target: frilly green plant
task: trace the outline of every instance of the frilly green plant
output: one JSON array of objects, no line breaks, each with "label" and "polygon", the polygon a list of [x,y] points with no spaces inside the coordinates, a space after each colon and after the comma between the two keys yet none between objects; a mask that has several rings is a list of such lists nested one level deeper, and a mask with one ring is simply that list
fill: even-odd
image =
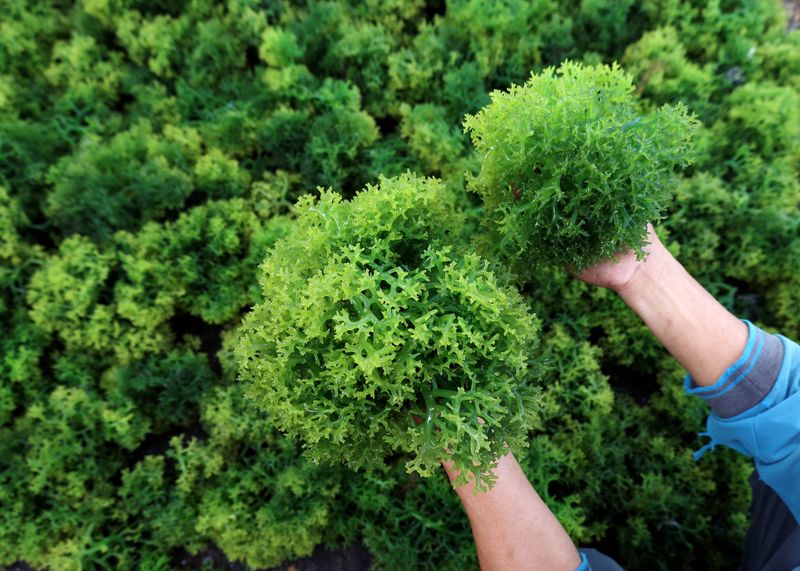
[{"label": "frilly green plant", "polygon": [[206,395],[201,404],[201,423],[208,437],[186,441],[174,437],[169,456],[175,460],[177,472],[176,488],[197,511],[195,530],[218,545],[231,561],[240,561],[252,568],[271,568],[285,561],[308,555],[322,542],[328,527],[333,525],[334,509],[340,486],[341,470],[331,470],[326,466],[316,466],[303,457],[297,442],[280,434],[253,403],[242,398],[240,385],[218,387]]},{"label": "frilly green plant", "polygon": [[484,199],[490,226],[498,235],[500,251],[527,272],[537,263],[567,265],[579,270],[628,246],[638,250],[645,244],[647,222],[658,219],[671,195],[674,168],[689,162],[691,136],[696,123],[682,105],[662,107],[646,115],[641,112],[634,97],[632,80],[615,65],[585,66],[567,61],[559,69],[549,68],[520,85],[492,93],[492,102],[477,114],[467,116],[463,124],[483,162],[479,174],[470,178],[468,185]]},{"label": "frilly green plant", "polygon": [[113,298],[112,283],[118,268],[116,253],[100,249],[85,236],[75,235],[62,241],[57,252],[45,258],[31,277],[26,294],[30,317],[34,324],[45,333],[56,335],[67,349],[104,354],[112,353],[123,363],[150,352],[164,349],[170,336],[163,322],[151,319],[134,323],[120,315],[118,305]]},{"label": "frilly green plant", "polygon": [[494,483],[491,469],[502,454],[526,445],[526,433],[536,419],[534,352],[538,324],[516,290],[501,286],[478,255],[460,251],[453,238],[462,222],[448,205],[443,185],[438,180],[420,178],[410,173],[369,186],[348,203],[335,193],[323,190],[319,199],[304,196],[298,204],[295,230],[277,244],[262,266],[261,284],[264,300],[245,318],[236,352],[240,365],[240,377],[248,386],[249,396],[271,415],[279,429],[303,440],[312,461],[344,462],[353,467],[376,466],[397,451],[410,453],[406,469],[428,477],[446,454],[460,472],[459,485],[474,479],[478,490]]}]

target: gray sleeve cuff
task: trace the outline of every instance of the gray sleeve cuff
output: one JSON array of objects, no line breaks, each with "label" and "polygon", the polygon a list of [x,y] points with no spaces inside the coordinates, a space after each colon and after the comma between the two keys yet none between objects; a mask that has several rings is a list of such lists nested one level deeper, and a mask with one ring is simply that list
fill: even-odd
[{"label": "gray sleeve cuff", "polygon": [[728,418],[736,416],[752,408],[762,401],[772,388],[777,378],[783,361],[784,351],[783,343],[778,336],[767,333],[745,320],[749,333],[748,342],[741,356],[713,385],[706,387],[698,387],[692,377],[687,374],[685,381],[686,393],[699,396],[705,400],[719,417]]}]

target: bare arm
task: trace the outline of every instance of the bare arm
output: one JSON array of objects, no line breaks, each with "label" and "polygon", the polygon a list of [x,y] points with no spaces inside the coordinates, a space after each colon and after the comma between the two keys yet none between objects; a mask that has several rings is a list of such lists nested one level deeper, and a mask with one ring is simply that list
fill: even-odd
[{"label": "bare arm", "polygon": [[[636,312],[670,352],[692,375],[699,386],[710,386],[740,356],[747,342],[747,327],[720,304],[694,280],[661,243],[651,225],[647,259],[638,262],[633,251],[621,253],[615,261],[606,261],[583,271],[578,277],[588,283],[613,289]],[[509,454],[500,459],[496,485],[486,493],[475,495],[471,485],[456,489],[470,520],[482,571],[513,569],[525,570],[574,571],[580,564],[580,557],[569,536],[532,487],[513,456]],[[452,482],[455,477],[450,464],[443,462]]]},{"label": "bare arm", "polygon": [[[496,470],[497,480],[493,488],[484,493],[474,494],[472,484],[456,489],[469,518],[476,544],[481,571],[574,571],[580,566],[580,556],[567,533],[530,484],[513,455],[509,453],[500,459]],[[452,482],[456,478],[450,463],[442,462]]]},{"label": "bare arm", "polygon": [[585,282],[609,288],[617,292],[630,308],[634,310],[674,357],[682,364],[700,386],[711,386],[720,376],[741,354],[747,342],[748,334],[746,325],[728,311],[693,278],[662,244],[650,225],[649,230],[649,245],[644,249],[650,253],[644,261],[637,261],[632,251],[620,254],[616,261],[606,261],[585,270],[578,277]]}]

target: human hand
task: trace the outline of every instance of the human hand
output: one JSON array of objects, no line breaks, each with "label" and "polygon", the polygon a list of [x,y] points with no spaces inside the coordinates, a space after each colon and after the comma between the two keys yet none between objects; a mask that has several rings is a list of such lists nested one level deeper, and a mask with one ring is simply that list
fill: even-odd
[{"label": "human hand", "polygon": [[724,307],[693,278],[658,239],[651,225],[648,225],[648,245],[642,249],[649,254],[645,260],[637,261],[633,251],[621,252],[612,260],[604,261],[582,271],[576,277],[587,283],[613,289],[631,309],[637,314],[652,332],[691,375],[695,384],[703,387],[712,386],[743,352],[749,339],[748,327]]},{"label": "human hand", "polygon": [[[620,252],[611,259],[596,264],[576,274],[572,272],[577,278],[586,283],[607,288],[619,292],[627,287],[634,281],[637,274],[646,260],[637,260],[635,250],[629,249],[626,251]],[[652,224],[648,224],[647,244],[641,250],[651,256],[663,247],[654,230]]]}]

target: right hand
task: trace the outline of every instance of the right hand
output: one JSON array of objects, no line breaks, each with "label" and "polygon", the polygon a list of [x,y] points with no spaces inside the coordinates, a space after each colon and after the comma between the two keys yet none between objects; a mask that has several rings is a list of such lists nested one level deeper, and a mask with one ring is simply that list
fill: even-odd
[{"label": "right hand", "polygon": [[[575,275],[579,279],[589,284],[604,287],[619,292],[632,283],[646,260],[637,260],[634,250],[628,249],[617,254],[612,258],[596,264]],[[663,246],[657,236],[652,225],[648,224],[647,244],[641,249],[650,256]]]}]

